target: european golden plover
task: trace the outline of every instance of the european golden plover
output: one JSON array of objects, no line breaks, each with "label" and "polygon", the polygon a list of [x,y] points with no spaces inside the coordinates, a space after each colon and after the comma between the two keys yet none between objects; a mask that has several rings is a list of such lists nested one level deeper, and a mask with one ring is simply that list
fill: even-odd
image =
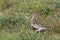
[{"label": "european golden plover", "polygon": [[36,14],[32,14],[31,17],[31,25],[34,30],[38,32],[39,31],[47,29],[45,26],[40,23],[38,22],[41,22],[34,18],[38,15]]}]

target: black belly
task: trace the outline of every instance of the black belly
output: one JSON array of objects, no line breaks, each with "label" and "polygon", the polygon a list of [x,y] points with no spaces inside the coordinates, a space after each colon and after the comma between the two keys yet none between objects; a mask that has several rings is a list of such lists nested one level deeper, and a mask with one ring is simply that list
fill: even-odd
[{"label": "black belly", "polygon": [[35,29],[32,25],[32,28],[34,31],[38,29],[36,27]]}]

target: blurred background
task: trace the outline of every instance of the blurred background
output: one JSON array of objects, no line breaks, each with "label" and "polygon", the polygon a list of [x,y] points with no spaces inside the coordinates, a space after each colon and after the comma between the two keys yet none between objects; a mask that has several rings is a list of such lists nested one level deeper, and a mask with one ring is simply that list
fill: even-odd
[{"label": "blurred background", "polygon": [[[60,40],[60,0],[0,0],[0,40]],[[37,33],[36,32],[32,30],[30,23],[31,23],[31,17],[30,17],[32,13],[39,14],[37,17],[39,21],[40,20],[43,25],[44,23],[44,25],[49,27],[50,26],[53,28],[50,30],[45,30],[45,32]]]}]

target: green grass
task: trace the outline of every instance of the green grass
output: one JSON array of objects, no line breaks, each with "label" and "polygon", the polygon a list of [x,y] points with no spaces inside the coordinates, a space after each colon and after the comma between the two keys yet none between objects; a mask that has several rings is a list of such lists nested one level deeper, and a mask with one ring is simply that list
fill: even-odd
[{"label": "green grass", "polygon": [[60,40],[60,34],[52,32],[45,32],[37,33],[33,31],[29,30],[28,31],[26,30],[22,30],[20,31],[16,32],[18,33],[14,32],[10,33],[5,31],[0,32],[0,40]]},{"label": "green grass", "polygon": [[[59,6],[60,8],[59,4],[60,6],[60,1],[58,0],[42,0],[44,1],[40,0],[0,0],[0,40],[60,40],[60,9]],[[40,15],[37,16],[38,20],[41,20],[41,23],[47,26],[51,26],[53,28],[50,30],[44,30],[44,33],[42,30],[40,34],[40,32],[38,33],[32,30],[31,26],[30,25],[31,20],[30,22],[31,17],[30,19],[31,12],[32,13],[36,13]]]}]

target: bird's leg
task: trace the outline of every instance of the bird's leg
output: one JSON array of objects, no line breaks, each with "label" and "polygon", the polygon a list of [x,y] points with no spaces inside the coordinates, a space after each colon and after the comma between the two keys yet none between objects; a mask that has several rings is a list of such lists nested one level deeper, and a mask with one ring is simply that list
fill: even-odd
[{"label": "bird's leg", "polygon": [[34,31],[38,32],[36,33],[40,33],[40,30],[38,29]]}]

